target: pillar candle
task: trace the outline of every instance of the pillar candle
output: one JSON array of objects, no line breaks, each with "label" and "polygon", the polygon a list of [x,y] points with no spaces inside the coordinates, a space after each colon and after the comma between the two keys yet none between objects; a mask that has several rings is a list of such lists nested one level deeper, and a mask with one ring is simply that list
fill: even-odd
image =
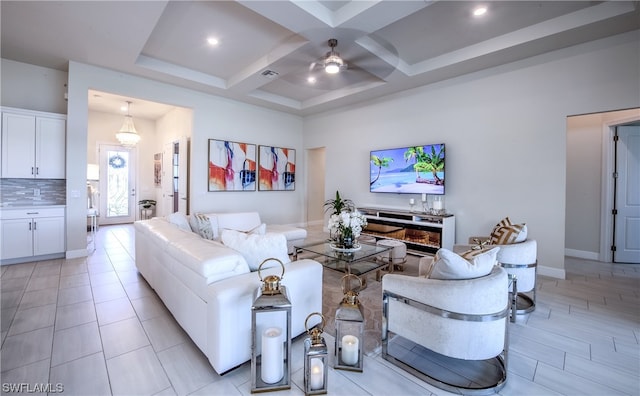
[{"label": "pillar candle", "polygon": [[433,202],[433,209],[438,210],[444,209],[443,208],[443,202],[439,200],[437,200]]},{"label": "pillar candle", "polygon": [[282,379],[284,375],[284,368],[283,366],[284,356],[282,336],[282,330],[277,327],[266,328],[262,336],[262,344],[261,377],[264,382],[270,384],[276,383]]},{"label": "pillar candle", "polygon": [[422,202],[426,202],[427,200],[427,195],[426,193],[422,193],[422,194],[421,198]]},{"label": "pillar candle", "polygon": [[318,390],[324,388],[324,364],[320,358],[312,358],[310,364],[310,386],[311,390]]},{"label": "pillar candle", "polygon": [[342,337],[342,348],[341,357],[343,362],[347,365],[354,365],[358,363],[359,355],[359,341],[357,337],[352,335],[346,335]]},{"label": "pillar candle", "polygon": [[415,201],[412,197],[409,201],[409,202],[411,205],[415,204]]}]

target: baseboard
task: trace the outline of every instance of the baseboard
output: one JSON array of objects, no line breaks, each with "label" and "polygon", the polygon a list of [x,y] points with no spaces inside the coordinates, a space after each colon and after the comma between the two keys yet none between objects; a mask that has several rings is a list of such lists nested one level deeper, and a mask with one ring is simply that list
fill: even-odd
[{"label": "baseboard", "polygon": [[565,255],[567,256],[579,258],[583,259],[599,261],[599,253],[595,252],[584,251],[572,249],[565,249]]},{"label": "baseboard", "polygon": [[71,250],[66,252],[65,258],[70,259],[79,258],[88,256],[88,250],[86,249],[80,249],[78,250]]},{"label": "baseboard", "polygon": [[540,275],[547,276],[560,279],[566,279],[566,273],[564,269],[561,269],[543,266],[538,265],[537,268],[537,273]]},{"label": "baseboard", "polygon": [[317,220],[313,221],[308,221],[306,225],[309,226],[313,226],[324,225],[324,221],[322,220]]}]

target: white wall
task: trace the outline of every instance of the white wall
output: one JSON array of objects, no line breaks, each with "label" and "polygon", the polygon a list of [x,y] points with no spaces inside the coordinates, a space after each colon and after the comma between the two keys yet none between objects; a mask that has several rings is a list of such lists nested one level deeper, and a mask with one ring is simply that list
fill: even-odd
[{"label": "white wall", "polygon": [[[191,109],[176,107],[158,120],[157,125],[158,138],[156,144],[156,153],[163,153],[163,149],[164,145],[173,142],[179,141],[181,137],[187,137],[190,141],[192,128],[193,113]],[[160,186],[155,189],[155,198],[158,203],[156,207],[156,215],[167,215],[172,212],[171,208],[165,206],[163,200],[163,191]],[[168,169],[163,169],[164,177],[170,177],[172,170]],[[184,148],[180,148],[182,155],[185,155]]]},{"label": "white wall", "polygon": [[326,146],[326,199],[337,190],[360,205],[390,206],[407,209],[409,196],[403,195],[370,193],[368,188],[369,150],[381,148],[444,142],[446,146],[446,208],[456,215],[456,241],[466,241],[468,236],[487,234],[498,220],[508,215],[513,221],[528,223],[530,237],[539,240],[538,262],[541,273],[564,278],[566,123],[567,115],[634,107],[639,105],[640,58],[637,31],[543,55],[523,61],[404,92],[364,104],[305,118],[305,148]]},{"label": "white wall", "polygon": [[[75,62],[69,62],[69,88],[67,146],[68,163],[67,170],[68,214],[67,227],[67,244],[70,251],[84,249],[86,234],[85,226],[86,216],[83,203],[87,197],[74,197],[82,191],[86,171],[71,164],[76,163],[85,164],[87,159],[87,140],[86,131],[88,120],[87,91],[92,89],[190,108],[193,112],[190,167],[191,171],[190,185],[191,199],[190,204],[192,211],[225,211],[256,210],[262,213],[264,222],[297,223],[304,222],[304,186],[297,185],[296,192],[207,192],[207,141],[212,138],[295,148],[298,155],[302,156],[302,121],[300,117],[182,88]],[[297,168],[303,175],[306,169]],[[297,160],[302,164],[302,157]]]},{"label": "white wall", "polygon": [[66,91],[67,73],[60,71],[5,59],[1,59],[0,64],[1,83],[0,96],[2,105],[33,110],[67,114],[67,103],[64,97]]}]

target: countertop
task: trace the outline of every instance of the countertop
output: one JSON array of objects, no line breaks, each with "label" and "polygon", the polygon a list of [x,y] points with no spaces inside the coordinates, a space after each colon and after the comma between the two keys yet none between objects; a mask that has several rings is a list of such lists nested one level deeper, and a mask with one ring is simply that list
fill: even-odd
[{"label": "countertop", "polygon": [[65,208],[66,206],[67,205],[45,204],[9,204],[3,203],[5,204],[0,204],[0,210],[23,209],[32,209],[59,208]]}]

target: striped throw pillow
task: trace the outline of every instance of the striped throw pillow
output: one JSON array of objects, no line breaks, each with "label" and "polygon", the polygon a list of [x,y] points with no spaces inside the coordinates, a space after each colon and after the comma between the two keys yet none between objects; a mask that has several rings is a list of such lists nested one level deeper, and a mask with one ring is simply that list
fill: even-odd
[{"label": "striped throw pillow", "polygon": [[527,229],[526,224],[513,224],[509,218],[510,217],[505,217],[495,226],[490,236],[490,244],[495,245],[511,244],[521,242],[527,239]]}]

